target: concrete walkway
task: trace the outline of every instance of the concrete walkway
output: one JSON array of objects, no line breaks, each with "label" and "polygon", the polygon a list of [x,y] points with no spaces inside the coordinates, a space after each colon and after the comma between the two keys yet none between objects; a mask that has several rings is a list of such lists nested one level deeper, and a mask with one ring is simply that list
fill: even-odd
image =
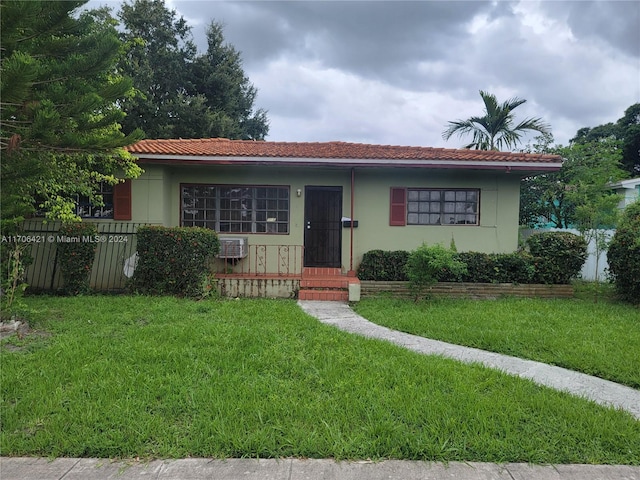
[{"label": "concrete walkway", "polygon": [[397,331],[375,324],[356,314],[345,302],[299,301],[298,303],[304,311],[326,324],[333,325],[342,330],[367,337],[385,340],[422,354],[438,355],[468,363],[479,363],[488,367],[497,369],[506,373],[529,379],[539,384],[586,398],[602,405],[615,407],[627,411],[640,421],[640,391],[616,383],[563,368],[538,362],[485,351],[473,348],[455,345]]},{"label": "concrete walkway", "polygon": [[[337,462],[330,459],[192,459],[141,461],[113,461],[106,459],[59,458],[54,460],[34,457],[1,457],[0,462],[0,480],[130,480],[134,479],[171,480],[420,480],[640,480],[640,466],[574,465],[547,465],[471,463],[453,462],[449,463],[389,460],[380,462],[360,461]],[[438,355],[470,363],[478,363],[518,376],[530,379],[537,383],[585,397],[603,405],[612,405],[627,411],[640,420],[640,392],[611,382],[557,367],[471,348],[458,346],[403,333],[373,324],[353,312],[347,304],[336,302],[299,301],[301,308],[324,323],[333,325],[343,330],[372,338],[386,340],[420,353]]]},{"label": "concrete walkway", "polygon": [[324,459],[317,460],[309,459],[237,459],[219,460],[203,459],[157,460],[149,462],[61,458],[51,461],[44,458],[0,458],[0,479],[5,480],[163,480],[404,480],[609,480],[640,480],[640,467],[577,465],[538,466],[523,464],[497,464],[452,462],[448,464],[413,461],[402,461],[392,460],[380,462],[340,462]]}]

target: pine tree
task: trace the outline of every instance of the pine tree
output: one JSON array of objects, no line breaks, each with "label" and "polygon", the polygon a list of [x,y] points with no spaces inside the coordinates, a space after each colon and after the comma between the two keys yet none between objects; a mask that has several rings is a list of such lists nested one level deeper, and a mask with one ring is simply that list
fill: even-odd
[{"label": "pine tree", "polygon": [[208,48],[206,54],[198,56],[194,62],[192,79],[195,92],[202,94],[206,97],[206,104],[213,112],[220,112],[219,116],[211,126],[211,136],[220,136],[229,138],[242,139],[264,140],[268,132],[268,123],[265,110],[259,109],[254,112],[253,108],[257,92],[256,88],[251,84],[242,67],[241,55],[233,46],[225,43],[222,24],[215,22],[211,22],[207,31]]},{"label": "pine tree", "polygon": [[135,177],[140,170],[130,156],[120,148],[141,139],[141,132],[135,131],[125,136],[119,128],[124,115],[118,103],[132,88],[131,81],[116,74],[114,66],[122,50],[115,28],[101,12],[85,13],[76,18],[72,14],[87,1],[54,2],[48,1],[1,1],[1,69],[0,95],[1,109],[0,132],[2,191],[2,219],[19,218],[33,211],[36,198],[46,206],[50,216],[69,219],[74,218],[73,207],[77,193],[91,197],[101,181],[116,183],[115,172]]}]

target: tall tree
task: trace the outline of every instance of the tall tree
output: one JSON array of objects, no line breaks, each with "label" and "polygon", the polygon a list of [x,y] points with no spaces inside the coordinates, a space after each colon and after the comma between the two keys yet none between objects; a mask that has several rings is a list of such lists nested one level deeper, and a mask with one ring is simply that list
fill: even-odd
[{"label": "tall tree", "polygon": [[630,175],[635,176],[640,175],[640,103],[636,103],[626,109],[623,116],[614,123],[608,123],[591,128],[587,127],[580,129],[571,141],[577,143],[584,143],[607,138],[613,138],[622,141],[622,166]]},{"label": "tall tree", "polygon": [[225,43],[222,24],[215,22],[211,22],[207,30],[207,40],[208,46],[206,54],[197,57],[193,65],[193,75],[194,93],[205,95],[207,105],[213,112],[219,112],[219,116],[211,127],[212,136],[223,136],[231,138],[263,140],[268,132],[268,124],[266,113],[263,109],[253,111],[257,90],[250,82],[242,67],[241,55],[233,46]]},{"label": "tall tree", "polygon": [[543,134],[550,134],[550,127],[539,118],[528,118],[515,125],[513,110],[527,101],[515,97],[499,105],[495,95],[480,90],[481,96],[485,106],[485,112],[483,116],[475,116],[465,120],[450,121],[448,128],[441,134],[445,140],[456,134],[460,136],[473,135],[473,141],[463,148],[483,150],[498,150],[502,148],[515,148],[520,141],[523,134],[527,131],[536,131]]},{"label": "tall tree", "polygon": [[0,41],[1,47],[0,130],[3,227],[12,219],[16,221],[33,211],[37,199],[45,206],[49,216],[67,219],[75,219],[74,206],[77,194],[85,195],[99,202],[99,197],[94,196],[100,182],[117,183],[116,173],[132,177],[140,172],[132,157],[119,148],[141,139],[141,132],[134,130],[127,135],[121,133],[120,124],[124,116],[118,103],[131,91],[131,81],[115,73],[115,65],[122,51],[115,27],[98,12],[85,13],[76,18],[75,11],[87,1],[2,1],[1,5]]},{"label": "tall tree", "polygon": [[264,139],[268,131],[267,115],[263,110],[253,111],[256,92],[242,69],[240,55],[233,47],[225,44],[220,24],[212,23],[208,31],[208,49],[206,54],[199,55],[191,37],[191,29],[184,19],[166,7],[164,0],[133,0],[123,5],[118,15],[123,27],[122,38],[129,47],[126,59],[121,63],[122,71],[133,78],[137,94],[123,103],[123,108],[128,114],[124,127],[127,132],[139,127],[151,138],[196,138],[222,136],[237,139]]}]

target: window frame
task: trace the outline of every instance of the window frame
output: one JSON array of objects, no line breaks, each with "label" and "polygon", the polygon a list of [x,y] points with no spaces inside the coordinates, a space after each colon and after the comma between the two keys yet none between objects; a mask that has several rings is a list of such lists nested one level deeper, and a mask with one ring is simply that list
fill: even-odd
[{"label": "window frame", "polygon": [[[438,188],[416,187],[406,187],[406,225],[417,226],[480,226],[480,213],[481,189],[477,188]],[[424,199],[420,198],[416,200],[410,198],[413,192],[417,192],[420,197],[422,192],[429,192],[429,196],[432,197],[432,193],[438,192],[438,199]],[[423,215],[433,216],[437,215],[439,219],[438,223],[421,223],[419,218]],[[475,210],[471,212],[465,211],[458,211],[458,204],[470,204],[475,205]],[[472,214],[475,218],[475,222],[470,222],[466,220],[459,221],[456,217],[467,217]],[[441,222],[446,215],[453,215],[454,222]],[[411,203],[418,203],[418,211],[412,211]],[[447,211],[445,204],[453,204],[453,211]],[[468,197],[470,193],[475,195],[475,201],[470,201]],[[439,211],[431,210],[434,204],[439,204]],[[421,210],[420,204],[429,204],[426,210]],[[459,193],[464,193],[466,199],[459,199]],[[446,198],[448,194],[453,194],[454,198],[450,200]],[[417,216],[419,221],[411,221],[412,216]]]},{"label": "window frame", "polygon": [[[251,234],[264,235],[289,235],[291,220],[291,189],[289,185],[230,184],[188,183],[181,183],[179,195],[180,207],[180,226],[199,226],[212,229],[220,234],[247,235]],[[196,204],[200,198],[204,201],[204,207],[185,207],[184,195],[187,188],[215,188],[213,196],[194,196]],[[245,210],[249,219],[235,218],[234,212],[242,212],[241,208],[232,208],[234,203],[246,207],[246,201],[250,202],[251,206]],[[203,219],[186,219],[185,210],[205,211]],[[222,197],[224,191],[240,190],[239,195]],[[243,198],[242,194],[251,189],[251,195]],[[286,211],[286,220],[280,220],[279,216]],[[267,189],[263,196],[259,196],[259,189]],[[281,208],[281,202],[286,201],[286,208]],[[212,212],[212,218],[207,219],[207,212]],[[240,230],[233,230],[234,225],[240,225]],[[269,208],[271,202],[275,202],[275,208]],[[264,224],[264,231],[260,231],[259,225]],[[275,217],[268,217],[269,213],[275,212]],[[250,225],[248,229],[243,229],[243,225]],[[224,212],[229,213],[223,218]],[[286,196],[280,195],[286,192]],[[283,225],[285,231],[281,231]]]},{"label": "window frame", "polygon": [[[95,193],[95,195],[101,195],[103,200],[103,206],[98,206],[94,205],[89,201],[89,197],[77,194],[75,202],[75,214],[82,219],[106,219],[113,220],[116,213],[115,210],[115,198],[117,193],[114,185],[109,184],[105,182],[100,182],[100,187]],[[95,209],[99,209],[102,215],[96,216],[93,214],[82,214],[80,209],[84,207],[88,208],[91,213],[95,213]],[[104,215],[104,211],[108,212],[108,208],[110,205],[110,214]],[[111,197],[111,202],[105,201],[105,198]]]}]

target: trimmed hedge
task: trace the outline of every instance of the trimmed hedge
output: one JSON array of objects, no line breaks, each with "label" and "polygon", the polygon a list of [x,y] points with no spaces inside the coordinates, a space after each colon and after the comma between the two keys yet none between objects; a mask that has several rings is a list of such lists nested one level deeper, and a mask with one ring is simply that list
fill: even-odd
[{"label": "trimmed hedge", "polygon": [[569,232],[556,231],[537,233],[527,238],[526,243],[532,256],[535,268],[534,283],[555,284],[568,284],[572,278],[577,278],[587,257],[587,243],[583,237]]},{"label": "trimmed hedge", "polygon": [[462,252],[457,254],[459,260],[467,265],[467,272],[459,278],[455,276],[446,276],[441,281],[449,281],[453,282],[458,281],[470,283],[508,283],[525,284],[534,283],[535,268],[533,264],[533,258],[525,252],[518,252],[506,254],[489,254],[478,252]]},{"label": "trimmed hedge", "polygon": [[62,225],[57,236],[62,240],[57,245],[57,254],[64,285],[63,290],[66,295],[77,295],[90,293],[90,276],[97,247],[97,228],[95,224],[77,222]]},{"label": "trimmed hedge", "polygon": [[[567,232],[545,232],[531,236],[527,241],[531,252],[522,251],[504,254],[490,254],[478,252],[463,252],[455,253],[453,258],[467,265],[465,273],[453,273],[447,269],[441,270],[437,276],[439,282],[541,284],[569,284],[571,280],[579,275],[587,255],[587,245],[583,237]],[[407,281],[406,264],[411,252],[401,251],[391,251],[373,250],[364,254],[363,259],[358,268],[357,277],[364,281]]]},{"label": "trimmed hedge", "polygon": [[607,254],[610,272],[617,292],[624,300],[636,304],[640,304],[640,202],[635,202],[625,208],[622,218],[609,246]]},{"label": "trimmed hedge", "polygon": [[135,292],[144,294],[167,295],[165,294],[189,297],[201,297],[208,294],[212,288],[210,282],[209,263],[219,251],[220,245],[217,233],[209,229],[193,227],[176,227],[142,226],[137,231],[138,260],[136,268],[129,287]]},{"label": "trimmed hedge", "polygon": [[392,281],[407,281],[408,279],[405,267],[410,253],[406,251],[394,251],[372,250],[363,254],[363,258],[358,268],[357,276],[361,280]]}]

